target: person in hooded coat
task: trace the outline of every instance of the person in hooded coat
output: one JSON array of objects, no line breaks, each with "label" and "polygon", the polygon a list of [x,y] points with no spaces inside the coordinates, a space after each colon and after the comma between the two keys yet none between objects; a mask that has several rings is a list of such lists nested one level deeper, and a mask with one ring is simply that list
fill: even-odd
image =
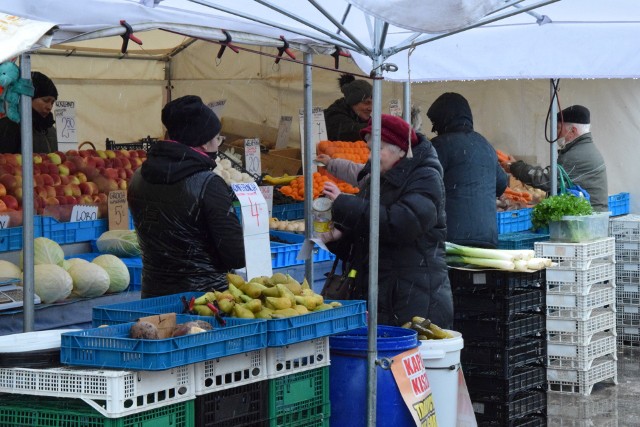
[{"label": "person in hooded coat", "polygon": [[468,102],[462,95],[455,93],[444,93],[435,100],[426,113],[433,125],[432,131],[438,135],[431,140],[444,171],[444,181],[446,192],[447,241],[458,244],[477,247],[497,248],[498,240],[496,198],[503,194],[507,186],[507,176],[499,162],[494,148],[482,135],[474,131],[472,113]]},{"label": "person in hooded coat", "polygon": [[[442,177],[443,173],[435,151],[427,138],[418,134],[401,118],[385,114],[381,115],[381,162],[378,281],[378,322],[385,325],[400,326],[415,316],[425,317],[441,327],[451,328],[453,320],[453,304],[445,257],[446,218],[445,213],[445,191]],[[324,195],[332,200],[332,217],[334,228],[320,236],[327,246],[339,259],[350,261],[356,273],[354,299],[366,299],[369,277],[369,242],[370,178],[371,166],[369,161],[360,173],[360,192],[355,196],[341,193],[333,182],[325,182]],[[367,139],[372,129],[370,124],[360,132],[363,139]]]},{"label": "person in hooded coat", "polygon": [[[34,94],[32,98],[32,119],[33,129],[32,133],[33,145],[33,153],[49,153],[58,151],[58,144],[56,128],[54,126],[55,121],[52,112],[53,107],[58,97],[58,92],[56,87],[52,80],[44,74],[36,71],[31,73],[31,78],[34,89]],[[7,117],[0,118],[0,153],[21,153],[22,146],[20,124],[12,121]]]},{"label": "person in hooded coat", "polygon": [[220,136],[221,124],[214,112],[204,104],[199,97],[188,95],[170,102],[162,109],[162,120],[170,140],[156,142],[148,151],[147,159],[131,178],[128,189],[127,197],[142,254],[142,299],[182,292],[222,290],[227,287],[226,273],[232,269],[245,267],[245,258],[242,227],[233,209],[230,191],[224,180],[213,172],[218,148],[222,140]]},{"label": "person in hooded coat", "polygon": [[328,140],[333,141],[355,141],[362,140],[359,131],[367,126],[372,112],[372,93],[373,89],[370,83],[364,80],[356,80],[353,75],[343,74],[338,78],[340,89],[344,96],[336,101],[327,108],[324,112]]}]

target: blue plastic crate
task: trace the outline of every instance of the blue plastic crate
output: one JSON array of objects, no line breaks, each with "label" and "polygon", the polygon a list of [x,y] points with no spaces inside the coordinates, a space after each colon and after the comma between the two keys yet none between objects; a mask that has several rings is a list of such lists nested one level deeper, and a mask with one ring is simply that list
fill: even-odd
[{"label": "blue plastic crate", "polygon": [[179,314],[183,312],[183,305],[180,297],[183,296],[189,301],[192,296],[196,298],[204,294],[204,292],[186,292],[177,294],[151,298],[142,299],[134,301],[92,307],[92,324],[94,328],[103,325],[114,325],[131,322],[151,314],[162,314],[174,312]]},{"label": "blue plastic crate", "polygon": [[611,216],[617,216],[622,215],[629,214],[630,210],[630,193],[626,192],[616,194],[608,196],[608,201],[609,211],[611,212]]},{"label": "blue plastic crate", "polygon": [[304,218],[304,203],[299,203],[277,205],[272,206],[272,216],[280,220],[293,220],[300,219]]},{"label": "blue plastic crate", "polygon": [[550,237],[548,233],[534,233],[526,231],[518,232],[513,233],[501,234],[498,237],[498,249],[534,249],[534,242],[547,241]]},{"label": "blue plastic crate", "polygon": [[101,234],[107,231],[108,227],[108,223],[106,219],[102,219],[90,221],[74,222],[60,222],[51,217],[42,216],[42,235],[60,244],[65,244],[83,242],[87,242],[99,238]]},{"label": "blue plastic crate", "polygon": [[129,337],[129,331],[133,323],[128,323],[61,334],[60,360],[62,364],[71,365],[132,370],[162,370],[264,348],[266,344],[266,321],[259,319],[247,319],[227,318],[226,327],[220,327],[213,318],[200,316],[176,315],[176,323],[182,323],[193,320],[203,320],[212,324],[213,329],[205,332],[164,339],[134,339]]},{"label": "blue plastic crate", "polygon": [[[301,234],[271,230],[270,235],[288,243],[285,244],[272,242],[272,268],[278,268],[304,264],[304,260],[300,260],[296,259],[306,237]],[[314,245],[313,254],[313,262],[319,262],[326,261],[335,259],[335,254],[321,248],[317,245]]]},{"label": "blue plastic crate", "polygon": [[531,218],[532,208],[524,208],[524,209],[504,211],[505,212],[497,212],[496,216],[497,218],[498,233],[501,234],[528,230],[532,228]]},{"label": "blue plastic crate", "polygon": [[[21,250],[23,246],[23,226],[15,226],[17,227],[0,228],[0,252]],[[42,216],[33,216],[33,228],[34,238],[42,237]],[[14,213],[3,213],[3,215],[9,215],[9,226],[14,221],[12,217]],[[22,215],[22,212],[14,212],[18,214]]]},{"label": "blue plastic crate", "polygon": [[366,301],[352,300],[354,301],[340,301],[342,306],[327,310],[312,312],[307,314],[280,319],[267,320],[267,347],[278,347],[322,337],[367,326],[366,313]]},{"label": "blue plastic crate", "polygon": [[[141,290],[142,270],[142,264],[141,257],[137,257],[124,257],[120,258],[128,269],[130,276],[130,283],[129,290]],[[103,255],[103,254],[95,252],[90,253],[74,254],[67,257],[67,259],[72,258],[81,258],[91,262],[98,256]]]}]

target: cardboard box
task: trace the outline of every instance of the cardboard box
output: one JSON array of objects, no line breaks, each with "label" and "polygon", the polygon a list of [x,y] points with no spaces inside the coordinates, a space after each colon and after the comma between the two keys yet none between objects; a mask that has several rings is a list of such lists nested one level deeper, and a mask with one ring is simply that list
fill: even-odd
[{"label": "cardboard box", "polygon": [[[286,148],[288,149],[272,150],[261,153],[261,160],[262,172],[274,176],[281,176],[285,174],[292,175],[298,175],[302,167],[301,150],[296,148]],[[235,152],[241,154],[244,158],[244,147],[233,145]],[[225,151],[224,145],[221,151]]]}]

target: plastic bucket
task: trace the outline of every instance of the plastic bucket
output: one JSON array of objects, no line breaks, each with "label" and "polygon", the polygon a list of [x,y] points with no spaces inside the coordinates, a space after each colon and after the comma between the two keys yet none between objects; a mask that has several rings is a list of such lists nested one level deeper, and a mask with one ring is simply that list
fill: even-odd
[{"label": "plastic bucket", "polygon": [[460,367],[460,354],[464,344],[462,336],[459,332],[447,330],[455,337],[453,338],[438,340],[421,340],[420,352],[422,357],[434,401],[437,422],[439,427],[455,427],[457,423],[458,379]]},{"label": "plastic bucket", "polygon": [[[363,427],[367,425],[367,408],[368,404],[367,385],[367,355],[368,343],[367,338],[368,328],[360,328],[344,334],[330,336],[330,394],[331,410],[330,425],[336,427]],[[386,369],[377,365],[377,426],[415,427],[415,423],[400,393],[390,368]],[[389,358],[408,350],[418,347],[417,333],[413,330],[389,326],[377,326],[377,343],[378,359]]]}]

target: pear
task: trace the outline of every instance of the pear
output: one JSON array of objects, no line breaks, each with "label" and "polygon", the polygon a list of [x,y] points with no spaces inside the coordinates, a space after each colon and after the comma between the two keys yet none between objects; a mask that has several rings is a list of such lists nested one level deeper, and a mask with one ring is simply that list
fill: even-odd
[{"label": "pear", "polygon": [[215,291],[216,298],[219,303],[222,299],[232,300],[230,301],[235,301],[235,297],[227,290],[226,290],[223,292]]},{"label": "pear", "polygon": [[255,316],[253,312],[239,304],[235,304],[233,308],[233,315],[238,318],[255,318]]},{"label": "pear", "polygon": [[291,302],[291,306],[289,307],[292,307],[296,305],[295,296],[293,293],[286,285],[282,284],[277,284],[276,287],[279,291],[280,293],[280,297],[284,297],[289,298]]},{"label": "pear", "polygon": [[203,304],[199,305],[194,305],[193,310],[197,315],[204,316],[214,316],[214,312],[206,305],[201,305]]},{"label": "pear", "polygon": [[251,299],[253,300],[247,302],[244,304],[242,304],[243,307],[248,309],[254,313],[256,313],[262,310],[262,303],[260,299]]},{"label": "pear", "polygon": [[262,296],[267,297],[278,297],[280,296],[280,292],[277,287],[273,286],[274,287],[268,287],[262,291]]},{"label": "pear", "polygon": [[302,290],[302,287],[299,282],[297,282],[294,278],[289,275],[287,275],[287,281],[283,284],[295,295],[300,295]]},{"label": "pear", "polygon": [[287,277],[285,274],[281,273],[276,273],[271,276],[270,281],[273,285],[275,285],[279,283],[286,283],[287,281]]},{"label": "pear", "polygon": [[309,310],[303,305],[295,305],[297,306],[293,307],[300,315],[309,313]]},{"label": "pear", "polygon": [[239,275],[231,273],[227,273],[227,280],[229,284],[232,284],[237,287],[245,283],[245,281],[243,277]]},{"label": "pear", "polygon": [[234,285],[230,283],[228,289],[229,293],[231,293],[236,301],[237,302],[243,302],[240,295],[244,295],[244,293]]},{"label": "pear", "polygon": [[313,297],[305,296],[295,296],[295,300],[298,306],[299,305],[303,305],[306,309],[310,310],[314,310],[316,306],[317,305],[315,300]]},{"label": "pear", "polygon": [[259,298],[263,290],[268,288],[263,285],[259,283],[255,282],[247,282],[242,285],[238,288],[244,292],[244,293],[252,298]]},{"label": "pear", "polygon": [[274,310],[271,309],[266,307],[263,307],[262,310],[257,313],[255,313],[255,317],[258,318],[263,319],[267,319],[267,320],[272,318],[272,314]]},{"label": "pear", "polygon": [[311,288],[306,278],[307,277],[303,278],[303,284],[302,282],[301,286],[304,291],[305,289],[310,290]]},{"label": "pear", "polygon": [[245,294],[241,294],[240,297],[242,303],[247,303],[255,299]]},{"label": "pear", "polygon": [[208,292],[203,295],[195,299],[194,302],[195,305],[205,305],[208,303],[212,303],[217,300],[216,299],[216,294],[213,292]]},{"label": "pear", "polygon": [[342,303],[338,301],[332,301],[328,304],[331,306],[335,308],[337,307],[341,307],[342,305]]},{"label": "pear", "polygon": [[283,309],[275,310],[271,315],[273,320],[274,319],[285,318],[299,315],[299,314],[295,309],[291,308],[285,308],[287,309]]},{"label": "pear", "polygon": [[265,285],[265,282],[270,278],[267,276],[258,276],[260,277],[255,277],[250,280],[250,282],[258,283],[262,285]]},{"label": "pear", "polygon": [[231,314],[235,305],[236,304],[235,299],[220,299],[222,300],[218,300],[218,304],[221,310],[226,313]]},{"label": "pear", "polygon": [[289,298],[285,297],[267,297],[266,299],[267,303],[271,305],[276,310],[290,308],[294,305]]},{"label": "pear", "polygon": [[322,311],[334,308],[330,305],[324,303],[317,306],[314,311]]}]

